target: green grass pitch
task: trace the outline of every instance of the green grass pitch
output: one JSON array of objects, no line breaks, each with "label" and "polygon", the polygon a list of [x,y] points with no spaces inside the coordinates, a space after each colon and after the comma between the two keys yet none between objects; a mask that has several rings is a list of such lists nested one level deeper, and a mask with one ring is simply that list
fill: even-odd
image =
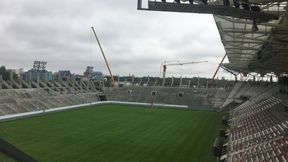
[{"label": "green grass pitch", "polygon": [[212,154],[212,146],[221,124],[221,114],[214,112],[196,111],[175,109],[159,108],[152,108],[135,106],[119,105],[100,105],[68,111],[53,113],[45,115],[5,122],[0,123],[0,136],[41,162],[70,162],[74,161],[85,162],[167,162],[211,162],[216,161]]}]

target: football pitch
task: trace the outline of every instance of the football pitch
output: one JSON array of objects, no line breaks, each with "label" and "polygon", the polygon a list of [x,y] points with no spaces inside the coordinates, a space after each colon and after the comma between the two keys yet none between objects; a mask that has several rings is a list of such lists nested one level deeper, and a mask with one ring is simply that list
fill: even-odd
[{"label": "football pitch", "polygon": [[15,145],[36,159],[41,162],[70,162],[74,161],[85,162],[168,162],[211,162],[216,161],[212,154],[212,146],[215,138],[221,125],[221,114],[216,112],[196,111],[180,109],[162,108],[153,108],[136,106],[118,105],[98,105],[62,112],[52,113],[45,115],[5,122],[0,123],[0,137]]}]

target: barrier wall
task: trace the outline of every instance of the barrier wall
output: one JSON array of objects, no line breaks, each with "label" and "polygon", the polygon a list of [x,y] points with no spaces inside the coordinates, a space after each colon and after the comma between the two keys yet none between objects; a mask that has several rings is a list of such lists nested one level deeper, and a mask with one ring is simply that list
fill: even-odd
[{"label": "barrier wall", "polygon": [[95,102],[83,104],[62,107],[36,111],[23,113],[14,114],[10,115],[0,116],[0,122],[6,121],[19,119],[24,118],[32,117],[33,116],[44,115],[50,113],[64,111],[68,111],[72,109],[78,109],[84,107],[95,105],[112,104],[119,104],[130,105],[149,106],[161,107],[168,108],[176,108],[189,109],[189,107],[185,105],[180,105],[164,104],[160,104],[154,103],[153,105],[150,103],[131,102],[112,101],[103,101],[101,102]]}]

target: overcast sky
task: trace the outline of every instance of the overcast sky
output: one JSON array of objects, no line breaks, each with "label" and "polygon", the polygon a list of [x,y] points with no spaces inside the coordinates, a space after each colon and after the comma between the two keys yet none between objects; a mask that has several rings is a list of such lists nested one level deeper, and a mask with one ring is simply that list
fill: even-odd
[{"label": "overcast sky", "polygon": [[[137,10],[137,0],[127,0],[123,1],[107,0],[0,0],[0,64],[4,65],[8,68],[23,68],[27,70],[31,68],[34,60],[47,61],[47,70],[55,71],[62,70],[70,70],[74,73],[82,74],[87,65],[93,65],[95,70],[108,73],[103,59],[91,30],[91,26],[94,26],[99,38],[113,73],[119,75],[123,75],[134,74],[139,76],[148,75],[159,76],[160,70],[160,66],[163,61],[175,61],[186,62],[207,60],[208,63],[197,64],[181,66],[168,66],[166,75],[179,77],[180,75],[191,76],[203,76],[212,77],[217,67],[225,52],[216,26],[212,15],[180,13],[141,11]],[[219,76],[225,75],[221,69]]]}]

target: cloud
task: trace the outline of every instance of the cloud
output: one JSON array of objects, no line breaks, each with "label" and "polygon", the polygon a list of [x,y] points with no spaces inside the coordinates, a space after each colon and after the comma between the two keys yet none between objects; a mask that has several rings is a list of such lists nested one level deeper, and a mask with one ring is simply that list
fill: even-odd
[{"label": "cloud", "polygon": [[171,68],[171,72],[181,74],[185,72],[190,75],[211,76],[224,54],[224,50],[213,17],[210,15],[140,11],[136,10],[136,6],[137,1],[122,1],[108,0],[102,1],[96,0],[65,0],[61,1],[55,0],[44,1],[32,0],[18,0],[14,1],[8,0],[2,0],[0,3],[0,64],[5,65],[9,68],[21,68],[30,69],[34,60],[43,60],[48,61],[47,68],[52,71],[56,71],[66,69],[70,69],[72,72],[82,74],[87,65],[93,65],[96,70],[108,73],[100,51],[95,39],[91,30],[91,26],[94,26],[100,40],[113,72],[120,75],[134,74],[139,75],[159,75],[161,63],[166,60],[199,61],[208,59],[209,63],[202,65],[193,65],[193,72],[190,67],[183,67]]}]

